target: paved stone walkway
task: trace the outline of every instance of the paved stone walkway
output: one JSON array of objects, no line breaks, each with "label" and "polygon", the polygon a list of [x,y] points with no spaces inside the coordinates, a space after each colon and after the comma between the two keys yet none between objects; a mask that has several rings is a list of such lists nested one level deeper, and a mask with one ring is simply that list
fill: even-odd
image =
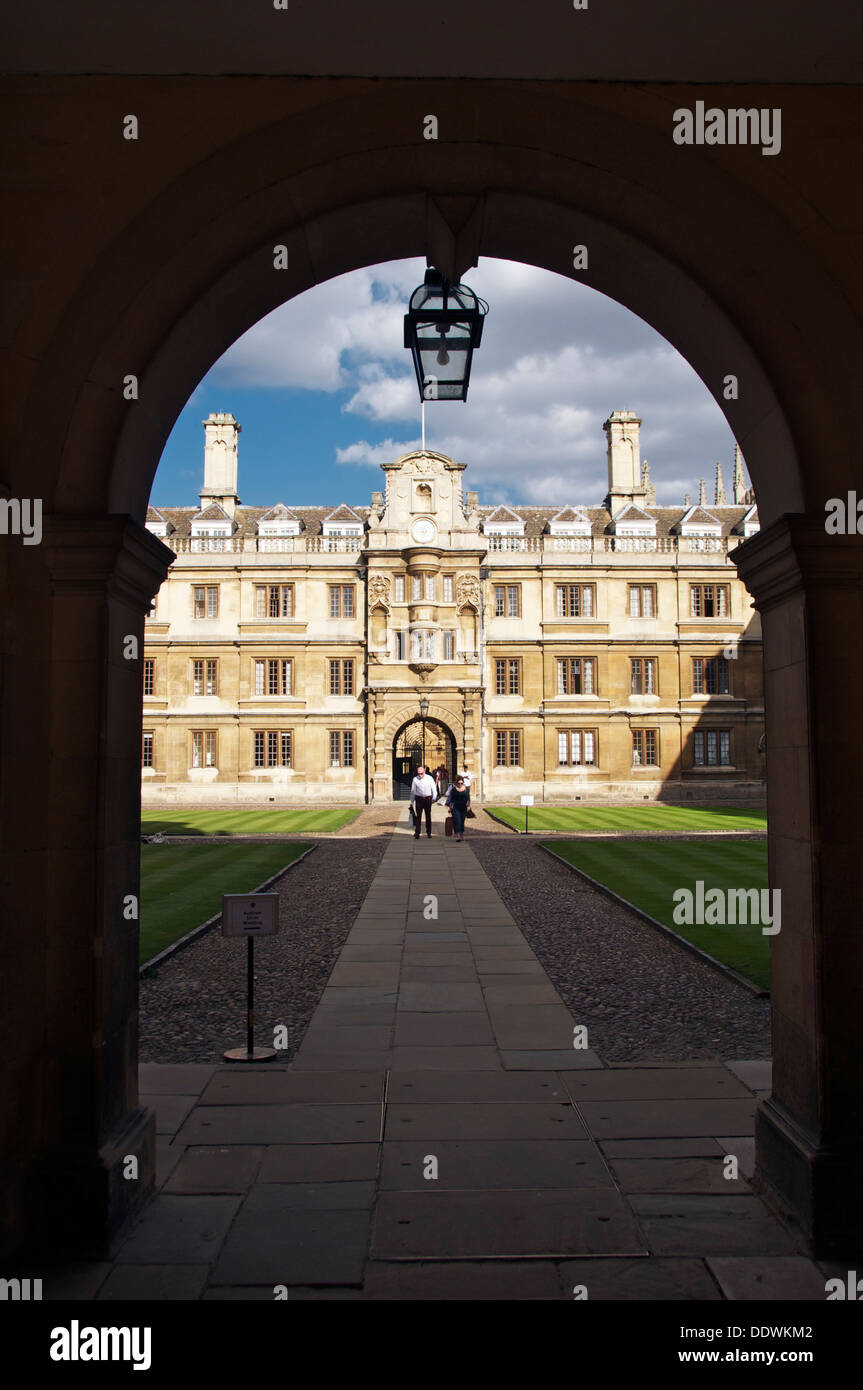
[{"label": "paved stone walkway", "polygon": [[[572,1046],[577,1027],[466,842],[412,839],[404,811],[292,1066],[142,1066],[143,1102],[157,1110],[160,1192],[110,1261],[61,1272],[45,1283],[47,1296],[110,1299],[273,1299],[275,1285],[288,1286],[290,1298],[383,1299],[572,1299],[581,1288],[589,1299],[824,1298],[825,1269],[808,1260],[750,1189],[754,1101],[769,1085],[769,1062],[606,1067],[593,1050]],[[727,1153],[738,1158],[738,1177],[725,1177]]]}]

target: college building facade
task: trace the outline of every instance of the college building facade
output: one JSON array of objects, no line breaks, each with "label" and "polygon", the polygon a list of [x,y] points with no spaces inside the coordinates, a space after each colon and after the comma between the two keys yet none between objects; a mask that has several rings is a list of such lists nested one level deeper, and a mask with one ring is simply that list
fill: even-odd
[{"label": "college building facade", "polygon": [[382,465],[386,486],[365,507],[242,507],[237,493],[239,425],[231,414],[212,414],[205,422],[205,462],[200,507],[148,508],[147,525],[177,556],[145,626],[142,775],[144,804],[377,802],[405,798],[417,763],[471,770],[475,798],[496,803],[530,792],[537,801],[749,799],[765,795],[761,622],[729,556],[759,526],[737,451],[731,505],[717,464],[714,500],[674,507],[659,507],[639,445],[640,419],[630,411],[614,411],[607,421],[608,492],[601,506],[479,506],[477,492],[463,490],[464,464],[425,449]]}]

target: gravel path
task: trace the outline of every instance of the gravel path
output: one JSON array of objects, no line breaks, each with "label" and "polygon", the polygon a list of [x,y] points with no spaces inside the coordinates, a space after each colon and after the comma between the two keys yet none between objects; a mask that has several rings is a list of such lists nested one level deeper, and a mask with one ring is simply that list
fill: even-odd
[{"label": "gravel path", "polygon": [[470,845],[575,1019],[588,1025],[589,1043],[607,1063],[651,1059],[667,1061],[756,1058],[770,1056],[770,1003],[750,994],[587,885],[579,877],[528,840],[508,835],[468,835]]},{"label": "gravel path", "polygon": [[[290,1047],[283,1060],[288,1061],[298,1050],[313,1012],[379,864],[389,839],[381,830],[374,838],[317,839],[315,851],[274,886],[280,897],[280,934],[256,942],[255,1037],[258,1045],[272,1045],[273,1027],[287,1024]],[[145,1062],[183,1062],[222,1063],[224,1049],[245,1044],[246,942],[223,938],[218,925],[140,981],[140,1061]]]}]

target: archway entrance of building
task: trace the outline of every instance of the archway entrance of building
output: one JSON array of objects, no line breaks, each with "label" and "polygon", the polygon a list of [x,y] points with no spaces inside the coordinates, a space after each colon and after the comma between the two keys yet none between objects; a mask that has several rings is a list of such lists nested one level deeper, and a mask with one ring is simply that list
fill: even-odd
[{"label": "archway entrance of building", "polygon": [[445,767],[449,783],[454,773],[457,755],[455,738],[450,729],[439,720],[418,718],[402,726],[393,740],[393,801],[409,800],[411,783],[419,765],[426,765],[434,777],[438,768]]}]

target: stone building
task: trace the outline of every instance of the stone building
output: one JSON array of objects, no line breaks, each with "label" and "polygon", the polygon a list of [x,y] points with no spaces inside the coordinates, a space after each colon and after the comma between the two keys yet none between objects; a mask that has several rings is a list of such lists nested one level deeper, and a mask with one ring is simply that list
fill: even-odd
[{"label": "stone building", "polygon": [[735,547],[758,530],[757,513],[737,455],[731,506],[717,465],[715,502],[673,507],[657,506],[647,464],[640,459],[639,418],[617,410],[607,419],[608,490],[602,505],[479,506],[477,492],[462,490],[466,465],[431,451],[413,452],[384,465],[385,490],[372,493],[371,505],[242,507],[237,491],[239,425],[231,414],[212,414],[205,423],[205,466],[200,508],[148,508],[147,527],[177,555],[146,627],[142,777],[145,803],[220,801],[358,802],[404,798],[418,762],[472,770],[475,796],[501,802],[529,792],[538,800],[745,798],[764,795],[761,624],[730,557]]}]

